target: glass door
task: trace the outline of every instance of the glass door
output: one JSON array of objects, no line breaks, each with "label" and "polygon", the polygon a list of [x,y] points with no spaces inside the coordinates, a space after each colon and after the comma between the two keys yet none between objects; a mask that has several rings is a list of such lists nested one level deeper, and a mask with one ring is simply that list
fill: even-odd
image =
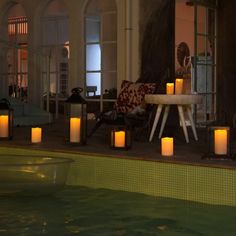
[{"label": "glass door", "polygon": [[212,0],[213,1],[193,1],[194,7],[194,55],[192,58],[192,79],[193,91],[199,94],[203,95],[203,103],[195,108],[195,115],[197,124],[205,126],[206,124],[215,120],[216,118],[216,71],[217,65],[216,60],[217,56],[216,54],[217,34],[216,25],[217,21],[216,6],[217,2]]}]

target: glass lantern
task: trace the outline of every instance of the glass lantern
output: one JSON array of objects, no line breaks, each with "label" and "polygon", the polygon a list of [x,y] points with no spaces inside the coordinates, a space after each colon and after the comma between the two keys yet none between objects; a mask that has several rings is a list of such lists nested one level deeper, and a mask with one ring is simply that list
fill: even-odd
[{"label": "glass lantern", "polygon": [[230,132],[230,127],[226,126],[210,126],[208,129],[208,141],[207,139],[208,147],[208,151],[203,157],[203,159],[230,159],[232,158],[231,151]]},{"label": "glass lantern", "polygon": [[11,140],[13,137],[13,110],[11,107],[10,102],[6,99],[1,99],[0,102],[0,139],[7,139]]},{"label": "glass lantern", "polygon": [[111,130],[111,148],[118,149],[120,149],[127,150],[131,148],[131,131],[127,129],[125,128],[127,127],[116,127]]},{"label": "glass lantern", "polygon": [[82,88],[75,88],[73,89],[72,90],[72,95],[66,100],[65,105],[65,119],[66,135],[65,133],[66,138],[66,142],[68,142],[72,144],[77,144],[82,145],[86,144],[87,128],[87,103],[84,99],[80,94],[83,90]]}]

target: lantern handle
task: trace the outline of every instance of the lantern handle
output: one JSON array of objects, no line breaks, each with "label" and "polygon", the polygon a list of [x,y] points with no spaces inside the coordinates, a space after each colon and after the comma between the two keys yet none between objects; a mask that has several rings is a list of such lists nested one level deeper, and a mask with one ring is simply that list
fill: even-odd
[{"label": "lantern handle", "polygon": [[73,88],[71,91],[73,94],[78,93],[79,93],[83,92],[83,88],[79,87],[75,87],[77,88]]},{"label": "lantern handle", "polygon": [[7,104],[8,107],[12,106],[11,105],[9,100],[5,98],[2,98],[0,101],[0,103],[4,103]]}]

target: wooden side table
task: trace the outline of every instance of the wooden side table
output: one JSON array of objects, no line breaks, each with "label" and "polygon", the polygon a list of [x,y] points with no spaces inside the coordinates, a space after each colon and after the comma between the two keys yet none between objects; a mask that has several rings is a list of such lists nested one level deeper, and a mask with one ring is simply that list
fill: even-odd
[{"label": "wooden side table", "polygon": [[165,108],[163,117],[159,134],[159,138],[161,138],[166,122],[169,113],[170,105],[177,105],[179,117],[182,124],[182,126],[186,142],[189,143],[189,139],[187,129],[185,122],[183,109],[186,108],[189,120],[190,120],[190,125],[191,125],[195,140],[198,140],[196,129],[192,115],[191,109],[191,105],[195,104],[199,104],[202,103],[203,97],[200,95],[193,94],[191,95],[184,94],[178,95],[155,94],[154,94],[150,95],[145,95],[145,102],[150,104],[154,104],[158,105],[154,121],[150,135],[149,140],[149,142],[151,142],[159,120],[161,113],[163,108]]}]

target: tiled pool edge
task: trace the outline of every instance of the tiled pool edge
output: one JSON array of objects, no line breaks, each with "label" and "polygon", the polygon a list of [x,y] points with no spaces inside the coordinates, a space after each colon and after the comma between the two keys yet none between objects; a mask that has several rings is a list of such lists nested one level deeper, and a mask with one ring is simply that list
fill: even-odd
[{"label": "tiled pool edge", "polygon": [[68,153],[61,153],[45,151],[7,148],[0,148],[0,153],[17,154],[28,154],[37,155],[41,154],[51,156],[66,156],[75,160],[70,170],[67,183],[69,185],[78,185],[95,188],[105,188],[115,190],[119,190],[142,193],[154,196],[173,198],[210,204],[236,206],[236,170],[201,166],[171,163],[157,162],[141,160],[135,160],[120,158]]}]

